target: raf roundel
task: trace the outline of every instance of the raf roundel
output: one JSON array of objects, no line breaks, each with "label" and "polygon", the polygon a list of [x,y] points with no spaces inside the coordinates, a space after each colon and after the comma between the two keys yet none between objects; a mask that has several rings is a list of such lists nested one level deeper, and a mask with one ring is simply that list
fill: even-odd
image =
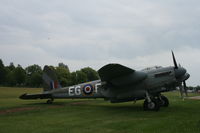
[{"label": "raf roundel", "polygon": [[91,94],[92,94],[93,90],[93,86],[89,84],[88,84],[84,86],[83,89],[84,94],[88,95]]}]

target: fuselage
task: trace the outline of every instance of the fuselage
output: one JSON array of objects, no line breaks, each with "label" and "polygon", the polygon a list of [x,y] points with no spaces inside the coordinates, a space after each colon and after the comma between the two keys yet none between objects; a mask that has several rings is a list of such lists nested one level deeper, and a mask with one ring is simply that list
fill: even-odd
[{"label": "fuselage", "polygon": [[101,80],[97,80],[93,81],[85,83],[80,84],[67,87],[56,89],[48,91],[43,92],[46,94],[52,94],[53,98],[103,98],[103,94],[102,96],[101,91],[102,87],[101,89],[102,84]]}]

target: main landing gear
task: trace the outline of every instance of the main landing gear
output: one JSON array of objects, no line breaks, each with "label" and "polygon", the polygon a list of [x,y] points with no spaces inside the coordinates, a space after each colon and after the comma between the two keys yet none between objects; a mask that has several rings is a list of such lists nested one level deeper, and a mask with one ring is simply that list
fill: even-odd
[{"label": "main landing gear", "polygon": [[48,104],[52,104],[54,100],[53,98],[49,99],[48,99],[46,103]]},{"label": "main landing gear", "polygon": [[169,102],[167,98],[167,97],[164,96],[159,94],[158,96],[154,97],[150,97],[148,93],[146,93],[146,98],[144,102],[143,107],[146,112],[146,110],[153,111],[157,111],[161,108],[159,107],[167,107],[169,106]]},{"label": "main landing gear", "polygon": [[157,99],[158,101],[160,106],[163,107],[168,107],[169,106],[169,102],[168,98],[162,95],[160,95],[160,97],[159,95]]}]

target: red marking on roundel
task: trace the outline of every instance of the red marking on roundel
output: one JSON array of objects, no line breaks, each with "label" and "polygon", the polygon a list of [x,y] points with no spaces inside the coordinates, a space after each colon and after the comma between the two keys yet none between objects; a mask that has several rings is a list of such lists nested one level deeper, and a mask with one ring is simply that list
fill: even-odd
[{"label": "red marking on roundel", "polygon": [[89,84],[87,86],[86,84],[83,88],[83,92],[87,95],[92,93],[93,91],[93,86]]},{"label": "red marking on roundel", "polygon": [[85,88],[86,91],[90,91],[91,89],[89,86]]}]

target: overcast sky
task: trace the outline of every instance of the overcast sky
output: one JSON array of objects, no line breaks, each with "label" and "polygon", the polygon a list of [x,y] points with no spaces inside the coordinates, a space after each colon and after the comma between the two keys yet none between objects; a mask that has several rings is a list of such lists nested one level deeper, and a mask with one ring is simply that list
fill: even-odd
[{"label": "overcast sky", "polygon": [[34,64],[38,64],[42,66],[46,64],[51,65],[57,65],[60,61],[68,65],[71,71],[90,66],[97,70],[107,63],[119,63],[125,65],[134,69],[139,70],[149,66],[159,65],[164,66],[173,66],[171,54],[171,50],[174,50],[178,62],[187,69],[191,76],[188,81],[188,85],[200,85],[199,69],[200,63],[200,0],[169,0],[165,1],[161,0],[0,0],[0,57],[6,66],[13,61],[16,65],[20,64],[24,67]]}]

